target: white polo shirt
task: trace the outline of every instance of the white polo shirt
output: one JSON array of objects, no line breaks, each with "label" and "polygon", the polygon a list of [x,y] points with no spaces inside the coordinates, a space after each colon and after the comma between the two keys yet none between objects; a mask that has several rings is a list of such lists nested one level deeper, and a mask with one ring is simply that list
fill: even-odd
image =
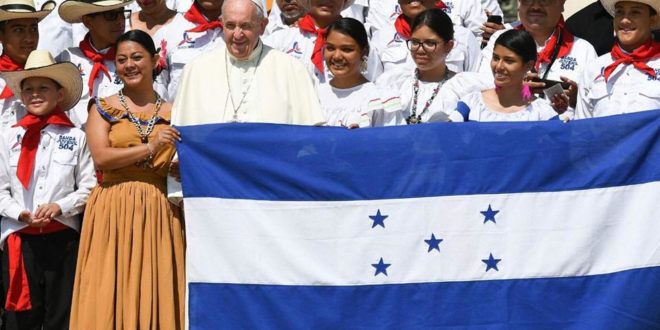
[{"label": "white polo shirt", "polygon": [[25,228],[26,224],[17,220],[20,213],[25,210],[33,212],[42,204],[56,203],[60,206],[62,213],[56,220],[78,231],[80,224],[78,214],[82,213],[91,190],[96,184],[95,170],[84,132],[78,128],[55,125],[48,125],[43,129],[35,158],[33,174],[27,189],[23,187],[16,174],[21,148],[22,139],[26,130],[19,126],[2,132],[0,139],[0,214],[3,218],[0,227],[0,246],[9,234]]},{"label": "white polo shirt", "polygon": [[583,83],[580,87],[575,118],[579,119],[615,115],[656,109],[660,109],[660,57],[649,61],[647,65],[655,70],[655,75],[651,76],[637,69],[631,64],[620,64],[612,73],[606,83],[603,74],[605,68],[614,62],[610,52],[601,56],[591,64],[583,72]]}]

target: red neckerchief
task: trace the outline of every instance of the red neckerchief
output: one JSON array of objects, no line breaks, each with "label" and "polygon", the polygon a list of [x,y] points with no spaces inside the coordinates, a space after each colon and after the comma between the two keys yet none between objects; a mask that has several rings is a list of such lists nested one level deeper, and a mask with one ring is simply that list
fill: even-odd
[{"label": "red neckerchief", "polygon": [[202,32],[213,29],[223,29],[223,24],[217,19],[210,21],[202,14],[200,5],[196,0],[186,13],[185,12],[184,18],[198,26],[186,31],[189,32]]},{"label": "red neckerchief", "polygon": [[655,70],[646,64],[650,60],[660,56],[660,42],[656,42],[651,39],[648,42],[634,50],[632,53],[625,53],[620,47],[618,43],[615,43],[611,51],[611,55],[614,60],[614,62],[605,68],[603,74],[606,82],[619,64],[633,64],[634,67],[652,77],[656,75]]},{"label": "red neckerchief", "polygon": [[401,13],[396,19],[394,24],[397,32],[400,36],[406,40],[409,40],[411,37],[411,27],[405,16]]},{"label": "red neckerchief", "polygon": [[73,127],[74,125],[63,111],[58,107],[51,113],[44,116],[38,116],[29,113],[22,118],[14,127],[20,126],[26,129],[25,133],[21,142],[21,148],[16,175],[25,189],[28,189],[34,167],[35,156],[37,151],[42,129],[49,124],[67,126]]},{"label": "red neckerchief", "polygon": [[312,33],[316,35],[316,39],[311,59],[314,65],[319,71],[319,72],[324,73],[323,54],[323,50],[325,46],[325,38],[326,28],[317,28],[312,17],[310,14],[307,14],[298,20],[298,26],[301,32],[305,32]]},{"label": "red neckerchief", "polygon": [[[406,19],[406,17],[402,14],[400,14],[395,21],[395,28],[398,34],[405,40],[409,40],[412,33],[410,23]],[[442,1],[436,1],[435,8],[444,10],[448,8],[446,4]]]},{"label": "red neckerchief", "polygon": [[28,227],[23,229],[18,232],[11,233],[7,238],[7,247],[9,271],[9,278],[8,289],[5,304],[5,310],[16,312],[32,310],[29,285],[22,253],[22,242],[20,234],[39,235],[52,233],[64,230],[69,227],[55,220],[51,220],[49,224],[42,228]]},{"label": "red neckerchief", "polygon": [[[560,32],[562,36],[562,42],[559,46],[560,48],[556,58],[561,58],[569,54],[572,48],[574,41],[574,36],[568,30],[565,25],[565,22],[562,16],[556,26],[555,30],[547,42],[543,50],[537,55],[536,70],[538,71],[541,64],[546,63],[550,63],[557,41]],[[521,25],[516,28],[519,30],[525,30],[524,26]]]},{"label": "red neckerchief", "polygon": [[[25,65],[20,65],[15,63],[14,61],[10,59],[8,55],[2,54],[0,57],[0,71],[5,72],[18,71],[23,69]],[[5,99],[9,98],[13,96],[13,93],[7,84],[4,88],[0,94],[0,99]]]},{"label": "red neckerchief", "polygon": [[109,79],[111,79],[110,74],[108,69],[103,62],[106,60],[113,61],[115,56],[115,50],[113,46],[106,54],[99,53],[92,47],[90,39],[90,35],[89,32],[79,44],[79,47],[85,56],[94,63],[88,81],[89,95],[93,97],[94,82],[96,78],[100,71],[103,71]]}]

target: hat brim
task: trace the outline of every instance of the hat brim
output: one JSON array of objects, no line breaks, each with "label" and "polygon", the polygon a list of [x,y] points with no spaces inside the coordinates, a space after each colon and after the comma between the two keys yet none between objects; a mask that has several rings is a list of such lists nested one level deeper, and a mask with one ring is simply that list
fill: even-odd
[{"label": "hat brim", "polygon": [[0,8],[0,21],[5,21],[17,19],[35,18],[39,21],[43,20],[47,15],[51,13],[53,9],[48,10],[44,10],[32,12],[27,11],[25,12],[20,12],[1,10]]},{"label": "hat brim", "polygon": [[[615,7],[617,2],[627,1],[636,2],[648,5],[656,11],[657,15],[660,15],[660,0],[600,0],[605,10],[613,17],[615,16]],[[660,28],[660,19],[658,19],[655,25],[650,28],[654,30]]]},{"label": "hat brim", "polygon": [[103,12],[125,7],[131,4],[134,0],[127,1],[117,0],[109,0],[92,3],[83,2],[78,0],[66,0],[60,4],[58,12],[63,21],[70,23],[82,23],[82,17],[86,15]]},{"label": "hat brim", "polygon": [[4,79],[14,95],[20,98],[21,92],[21,82],[25,79],[35,77],[49,78],[57,82],[64,88],[65,92],[64,98],[59,104],[63,111],[73,108],[78,102],[82,95],[83,84],[79,69],[72,62],[61,62],[50,65],[33,69],[29,69],[20,71],[2,72],[0,75]]}]

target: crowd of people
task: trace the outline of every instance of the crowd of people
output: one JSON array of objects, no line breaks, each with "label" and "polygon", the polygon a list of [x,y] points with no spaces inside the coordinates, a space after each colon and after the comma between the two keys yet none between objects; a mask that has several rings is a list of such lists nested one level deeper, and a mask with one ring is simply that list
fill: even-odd
[{"label": "crowd of people", "polygon": [[[653,31],[660,28],[660,0],[600,0],[599,7],[608,14],[614,34],[609,51],[598,56],[592,43],[575,35],[562,16],[565,0],[518,0],[519,22],[502,22],[502,11],[496,0],[136,0],[68,0],[60,1],[0,0],[0,112],[0,231],[3,328],[11,329],[183,329],[185,321],[185,237],[175,142],[182,139],[175,126],[213,123],[252,122],[345,127],[349,129],[442,122],[479,122],[559,120],[563,122],[660,108],[660,43],[653,38]],[[586,15],[579,26],[592,24]]]}]

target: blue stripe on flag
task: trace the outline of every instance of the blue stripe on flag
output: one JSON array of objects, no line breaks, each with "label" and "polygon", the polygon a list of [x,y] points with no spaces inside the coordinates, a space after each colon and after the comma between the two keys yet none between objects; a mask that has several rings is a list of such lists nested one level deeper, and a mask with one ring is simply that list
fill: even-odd
[{"label": "blue stripe on flag", "polygon": [[612,274],[582,277],[465,282],[433,283],[371,286],[287,286],[190,283],[189,314],[191,329],[441,329],[572,329],[660,329],[660,267],[626,271]]},{"label": "blue stripe on flag", "polygon": [[350,130],[330,127],[311,127],[264,124],[228,124],[179,127],[184,141],[178,144],[185,197],[213,197],[237,199],[310,201],[366,200],[457,195],[559,191],[606,187],[652,182],[660,179],[660,109],[638,113],[565,123],[555,121],[524,123],[444,123],[409,126]]}]

